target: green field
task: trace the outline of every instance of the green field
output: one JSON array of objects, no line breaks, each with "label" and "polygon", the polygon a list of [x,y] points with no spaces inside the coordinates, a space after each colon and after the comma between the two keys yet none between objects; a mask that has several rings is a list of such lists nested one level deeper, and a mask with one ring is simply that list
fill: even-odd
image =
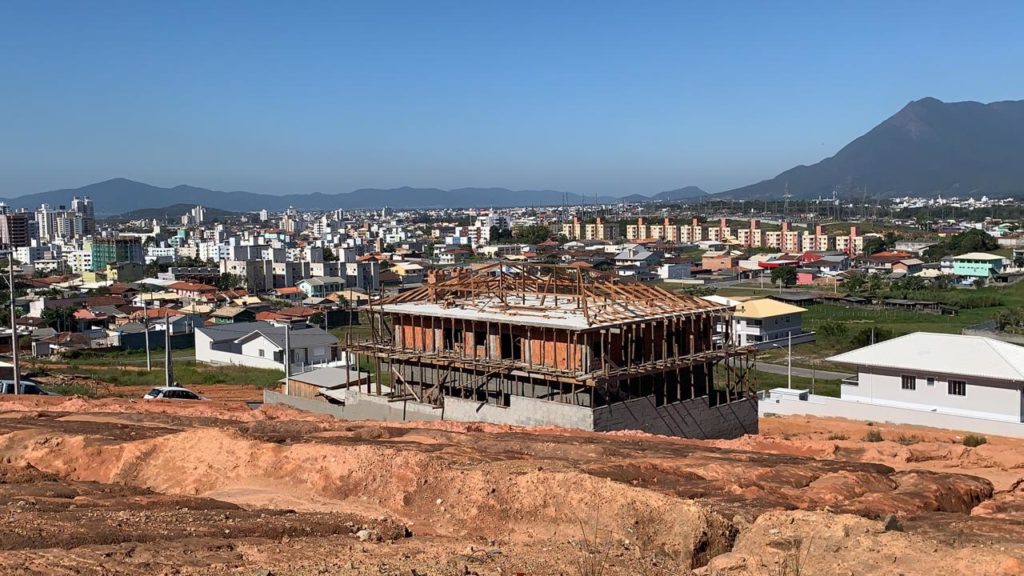
[{"label": "green field", "polygon": [[[938,301],[963,306],[956,316],[949,316],[909,311],[820,304],[809,306],[803,320],[803,329],[818,332],[818,341],[794,347],[794,365],[807,366],[813,362],[818,368],[838,370],[849,369],[820,361],[826,357],[855,348],[866,343],[856,341],[857,333],[874,329],[878,335],[898,336],[918,331],[949,333],[960,333],[966,327],[993,319],[998,312],[1007,308],[1024,306],[1024,281],[1008,286],[976,289],[925,290],[906,295],[902,294],[886,295],[891,297]],[[774,363],[784,362],[786,354],[782,349],[763,352],[760,357]],[[846,330],[846,336],[830,337],[821,330],[828,325],[841,326]],[[1000,305],[971,308],[967,306],[993,299],[998,301]],[[740,291],[734,288],[731,293],[738,295]]]},{"label": "green field", "polygon": [[[283,377],[283,371],[236,366],[214,366],[199,364],[193,361],[180,361],[173,364],[175,381],[182,386],[221,384],[238,384],[253,385],[267,388],[277,386],[277,381]],[[124,370],[109,366],[93,365],[77,365],[72,367],[47,369],[47,372],[54,374],[64,373],[90,377],[114,386],[164,386],[165,380],[162,361],[154,363],[153,370]]]}]

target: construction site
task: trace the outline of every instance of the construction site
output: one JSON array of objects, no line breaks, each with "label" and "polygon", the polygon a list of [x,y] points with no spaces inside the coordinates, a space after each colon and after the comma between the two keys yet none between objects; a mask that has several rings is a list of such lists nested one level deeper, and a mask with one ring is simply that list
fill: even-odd
[{"label": "construction site", "polygon": [[341,344],[373,381],[349,392],[348,403],[401,403],[400,419],[442,419],[520,425],[555,425],[594,431],[631,430],[695,438],[729,438],[757,432],[757,409],[748,378],[752,371],[753,350],[731,345],[731,307],[650,285],[603,278],[587,270],[569,266],[497,263],[473,270],[455,269],[429,276],[423,286],[373,301],[364,307],[372,330],[368,340]]}]

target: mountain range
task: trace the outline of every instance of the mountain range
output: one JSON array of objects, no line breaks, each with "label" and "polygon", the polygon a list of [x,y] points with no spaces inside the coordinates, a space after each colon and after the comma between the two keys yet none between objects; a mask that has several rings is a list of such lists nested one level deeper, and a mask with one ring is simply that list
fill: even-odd
[{"label": "mountain range", "polygon": [[[831,156],[815,164],[797,166],[765,181],[712,195],[721,199],[764,199],[781,197],[787,192],[794,198],[830,197],[834,191],[842,198],[953,195],[1024,196],[1024,101],[944,103],[934,98],[925,98],[911,103]],[[44,203],[56,206],[69,204],[72,196],[91,196],[100,215],[123,214],[142,209],[187,204],[237,212],[268,210],[368,209],[389,206],[400,208],[433,208],[533,206],[590,203],[685,201],[709,196],[695,185],[645,196],[638,194],[621,197],[580,195],[551,190],[511,190],[504,188],[463,188],[448,190],[428,188],[359,189],[349,193],[272,195],[239,191],[225,192],[185,185],[163,188],[122,178],[117,178],[81,187],[30,194],[5,200],[11,207],[33,209]]]},{"label": "mountain range", "polygon": [[780,198],[787,190],[795,198],[829,197],[835,190],[840,197],[874,197],[955,195],[1024,196],[1024,101],[1003,101],[986,104],[975,102],[944,103],[934,98],[926,98],[911,102],[895,114],[845,146],[834,155],[810,166],[799,166],[785,171],[771,179],[715,195],[727,199]]},{"label": "mountain range", "polygon": [[[463,188],[448,190],[429,188],[360,189],[349,193],[327,194],[322,193],[277,195],[252,193],[240,191],[226,192],[185,185],[164,188],[123,178],[116,178],[82,187],[30,194],[4,200],[10,207],[33,209],[44,203],[54,206],[69,205],[73,196],[87,196],[92,199],[99,215],[118,215],[144,217],[137,214],[180,212],[181,205],[196,205],[235,212],[245,212],[263,209],[278,211],[293,207],[299,210],[366,209],[388,206],[399,208],[429,208],[537,206],[588,203],[615,203],[624,199],[607,196],[586,196],[549,190],[511,190],[504,188]],[[706,194],[702,189],[692,186],[647,196],[631,195],[629,202],[676,200]]]}]

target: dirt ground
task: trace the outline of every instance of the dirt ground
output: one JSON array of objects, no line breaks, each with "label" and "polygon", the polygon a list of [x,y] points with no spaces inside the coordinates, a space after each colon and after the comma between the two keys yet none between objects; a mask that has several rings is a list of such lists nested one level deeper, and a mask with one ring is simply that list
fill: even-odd
[{"label": "dirt ground", "polygon": [[[341,421],[279,407],[248,408],[243,402],[154,402],[115,398],[0,398],[0,574],[471,575],[651,575],[674,574],[794,576],[814,574],[1024,574],[1024,517],[1022,513],[1024,441],[989,437],[989,444],[967,449],[950,432],[809,418],[763,419],[763,435],[728,441],[701,442],[630,433],[602,434],[449,422],[401,424]],[[881,443],[860,440],[870,427],[882,431]]]}]

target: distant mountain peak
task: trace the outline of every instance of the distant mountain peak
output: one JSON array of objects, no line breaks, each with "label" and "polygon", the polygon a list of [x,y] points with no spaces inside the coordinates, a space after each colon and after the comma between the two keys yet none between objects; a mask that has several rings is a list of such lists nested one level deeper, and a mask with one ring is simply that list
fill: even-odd
[{"label": "distant mountain peak", "polygon": [[833,156],[811,165],[792,168],[769,180],[721,193],[721,197],[743,199],[780,197],[787,184],[792,195],[799,198],[829,197],[833,192],[862,198],[867,191],[871,195],[932,195],[966,189],[993,196],[1024,195],[1024,166],[1019,160],[1024,154],[1024,101],[1008,101],[985,104],[971,101],[946,103],[931,96],[913,101],[863,135],[846,145]]}]

